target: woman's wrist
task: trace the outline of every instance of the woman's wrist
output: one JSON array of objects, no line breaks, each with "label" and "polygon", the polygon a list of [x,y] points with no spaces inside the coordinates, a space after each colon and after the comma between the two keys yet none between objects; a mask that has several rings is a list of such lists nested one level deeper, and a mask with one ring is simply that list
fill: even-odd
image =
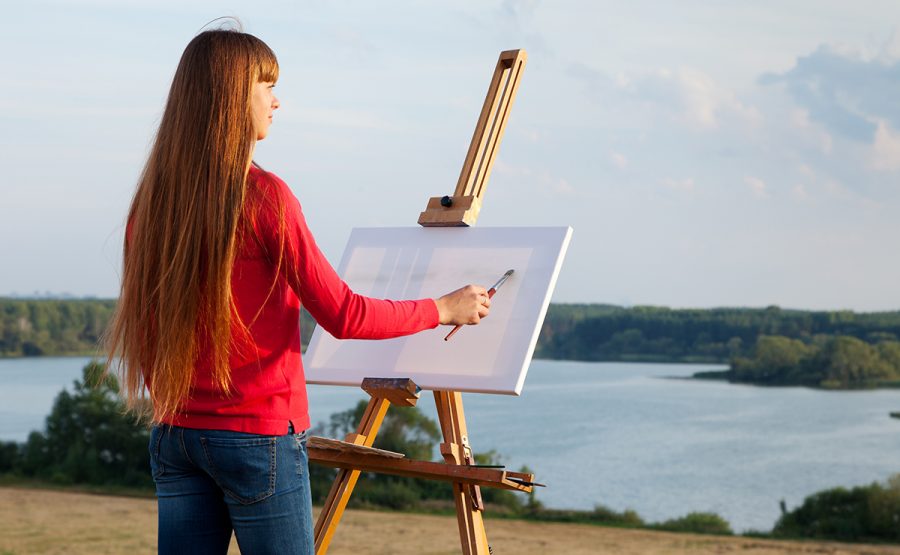
[{"label": "woman's wrist", "polygon": [[446,317],[447,309],[444,301],[441,297],[437,299],[433,299],[438,315],[438,323],[442,325],[446,323]]}]

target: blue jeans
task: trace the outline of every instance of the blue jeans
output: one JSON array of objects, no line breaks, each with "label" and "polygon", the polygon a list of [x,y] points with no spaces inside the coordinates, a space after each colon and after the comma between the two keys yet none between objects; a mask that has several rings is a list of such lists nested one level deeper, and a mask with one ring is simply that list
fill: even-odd
[{"label": "blue jeans", "polygon": [[314,554],[312,513],[305,432],[280,436],[268,436],[229,431],[192,429],[160,424],[152,429],[150,439],[150,462],[158,499],[158,548],[160,554],[225,555],[233,530],[242,554]]}]

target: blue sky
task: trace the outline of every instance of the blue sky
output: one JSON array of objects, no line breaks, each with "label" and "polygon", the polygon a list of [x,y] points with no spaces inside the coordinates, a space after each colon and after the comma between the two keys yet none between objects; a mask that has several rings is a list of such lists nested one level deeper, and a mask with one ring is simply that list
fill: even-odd
[{"label": "blue sky", "polygon": [[0,183],[0,294],[45,292],[111,297],[117,294],[123,220],[183,47],[207,21],[231,14],[274,49],[282,67],[276,92],[282,104],[268,138],[257,147],[257,161],[286,180],[298,196],[322,250],[336,265],[352,227],[414,225],[428,198],[453,190],[498,52],[513,48],[527,48],[530,57],[485,199],[478,225],[572,225],[575,232],[553,301],[702,307],[778,305],[795,308],[877,310],[900,308],[900,2],[451,2],[210,2],[31,2],[7,5],[0,63],[5,85],[0,90],[0,159],[7,171]]}]

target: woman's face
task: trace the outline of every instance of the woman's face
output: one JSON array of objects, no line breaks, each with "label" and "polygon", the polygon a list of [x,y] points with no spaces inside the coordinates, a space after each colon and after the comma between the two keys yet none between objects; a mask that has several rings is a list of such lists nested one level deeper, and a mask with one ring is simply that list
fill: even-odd
[{"label": "woman's face", "polygon": [[274,86],[274,82],[259,82],[254,85],[251,102],[251,106],[252,120],[257,140],[262,140],[268,135],[268,129],[272,122],[274,110],[278,109],[280,104],[273,91]]}]

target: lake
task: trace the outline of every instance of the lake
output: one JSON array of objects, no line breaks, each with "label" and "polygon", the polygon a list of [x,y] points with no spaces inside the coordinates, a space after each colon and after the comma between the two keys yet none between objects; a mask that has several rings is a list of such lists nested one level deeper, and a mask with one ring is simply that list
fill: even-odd
[{"label": "lake", "polygon": [[[783,499],[791,509],[813,492],[832,487],[862,485],[900,473],[900,420],[889,418],[888,412],[900,410],[900,390],[856,391],[824,391],[793,387],[767,388],[683,379],[695,372],[720,367],[700,365],[621,363],[590,363],[536,360],[532,364],[521,397],[469,394],[464,396],[471,445],[476,452],[495,449],[513,471],[526,463],[548,487],[539,489],[536,497],[548,507],[591,509],[598,503],[617,510],[634,509],[646,520],[657,521],[681,516],[693,511],[713,511],[727,519],[736,531],[770,529],[779,515],[779,501]],[[81,375],[86,358],[32,358],[28,359],[0,359],[0,440],[25,441],[30,430],[40,429],[57,393]],[[354,388],[311,385],[309,390],[312,421],[318,423],[368,397]],[[432,396],[424,393],[418,405],[436,419]]]}]

